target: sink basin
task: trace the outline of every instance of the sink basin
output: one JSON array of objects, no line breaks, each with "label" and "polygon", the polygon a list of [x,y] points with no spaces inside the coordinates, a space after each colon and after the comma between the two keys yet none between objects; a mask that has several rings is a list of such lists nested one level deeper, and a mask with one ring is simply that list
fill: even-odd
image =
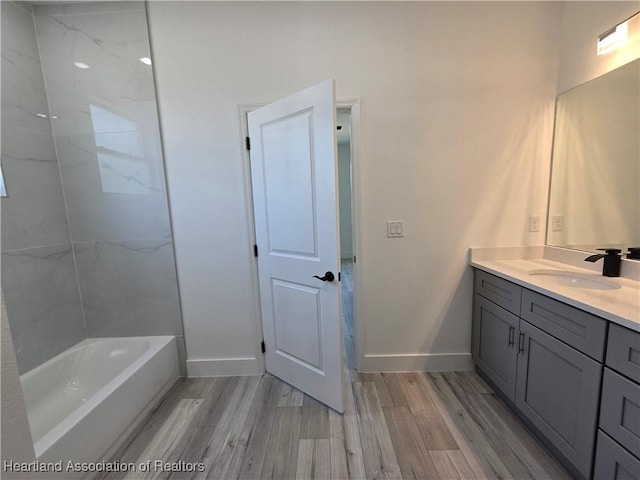
[{"label": "sink basin", "polygon": [[584,274],[571,271],[548,269],[537,269],[529,271],[529,275],[542,276],[548,277],[557,283],[577,288],[601,290],[612,290],[619,289],[620,285],[614,281],[592,275]]}]

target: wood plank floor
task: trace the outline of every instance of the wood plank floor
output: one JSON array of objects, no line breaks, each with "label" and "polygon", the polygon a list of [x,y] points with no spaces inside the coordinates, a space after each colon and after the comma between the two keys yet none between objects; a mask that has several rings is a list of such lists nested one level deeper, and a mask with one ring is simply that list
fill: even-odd
[{"label": "wood plank floor", "polygon": [[[353,367],[353,322],[345,317],[346,377],[348,381],[346,412],[340,415],[269,374],[258,377],[181,378],[144,424],[112,460],[138,463],[152,461],[202,463],[204,472],[164,471],[113,473],[100,476],[101,480],[130,479],[460,479],[568,479],[572,478],[533,437],[475,372],[358,374]],[[342,309],[349,315],[353,307]],[[353,284],[344,281],[343,289]]]}]

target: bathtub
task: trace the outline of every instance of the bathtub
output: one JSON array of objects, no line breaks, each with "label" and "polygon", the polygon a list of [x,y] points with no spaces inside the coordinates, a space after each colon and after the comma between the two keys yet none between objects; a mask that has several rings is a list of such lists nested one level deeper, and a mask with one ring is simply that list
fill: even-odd
[{"label": "bathtub", "polygon": [[37,460],[41,462],[96,462],[109,459],[145,416],[158,402],[179,376],[176,339],[168,336],[88,339],[21,376],[21,381]]}]

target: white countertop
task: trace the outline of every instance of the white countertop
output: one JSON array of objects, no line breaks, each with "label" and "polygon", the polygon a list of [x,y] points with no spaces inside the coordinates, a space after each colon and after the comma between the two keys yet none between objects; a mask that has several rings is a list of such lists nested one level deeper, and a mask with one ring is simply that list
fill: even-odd
[{"label": "white countertop", "polygon": [[[634,330],[640,332],[640,282],[628,278],[618,277],[614,278],[604,277],[597,272],[542,258],[496,260],[498,259],[483,260],[477,259],[472,256],[471,265],[477,268],[578,308]],[[538,269],[549,269],[570,271],[598,279],[606,278],[622,287],[614,290],[603,290],[580,288],[568,285],[562,285],[553,277],[542,275],[530,275],[529,271]]]}]

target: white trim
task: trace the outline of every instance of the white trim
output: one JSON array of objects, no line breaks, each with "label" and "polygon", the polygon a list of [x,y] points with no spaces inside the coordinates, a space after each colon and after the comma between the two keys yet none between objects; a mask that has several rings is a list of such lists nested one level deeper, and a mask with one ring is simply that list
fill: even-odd
[{"label": "white trim", "polygon": [[257,358],[253,357],[241,358],[221,358],[205,359],[187,360],[187,371],[188,377],[208,377],[231,376],[246,376],[261,375],[264,371],[264,364],[257,359],[263,357],[261,355]]},{"label": "white trim", "polygon": [[363,277],[361,271],[362,267],[363,247],[360,232],[363,231],[361,202],[363,187],[363,167],[360,160],[364,157],[360,138],[361,126],[360,99],[337,100],[337,109],[349,108],[351,112],[351,134],[350,143],[351,147],[352,189],[351,193],[352,201],[353,256],[357,257],[353,267],[353,274],[354,290],[353,294],[354,306],[355,364],[356,371],[363,369],[365,364],[365,324],[362,313],[363,309],[362,291],[360,284]]},{"label": "white trim", "polygon": [[432,354],[424,354],[416,353],[414,354],[394,354],[372,355],[365,355],[361,367],[361,371],[366,372],[392,372],[415,371],[437,372],[440,371],[470,371],[474,369],[474,364],[470,353]]},{"label": "white trim", "polygon": [[257,364],[258,374],[264,373],[266,369],[264,356],[261,350],[261,344],[264,339],[260,303],[259,281],[257,260],[254,255],[253,246],[256,245],[255,224],[253,206],[253,199],[251,179],[250,156],[249,152],[246,147],[246,139],[249,135],[248,131],[247,114],[252,111],[267,104],[245,104],[238,106],[238,114],[237,116],[238,126],[241,133],[240,141],[242,153],[243,165],[243,181],[247,231],[247,235],[250,241],[248,254],[251,267],[251,289],[252,301],[251,310],[254,326],[252,330],[252,341],[255,347],[254,353]]}]

